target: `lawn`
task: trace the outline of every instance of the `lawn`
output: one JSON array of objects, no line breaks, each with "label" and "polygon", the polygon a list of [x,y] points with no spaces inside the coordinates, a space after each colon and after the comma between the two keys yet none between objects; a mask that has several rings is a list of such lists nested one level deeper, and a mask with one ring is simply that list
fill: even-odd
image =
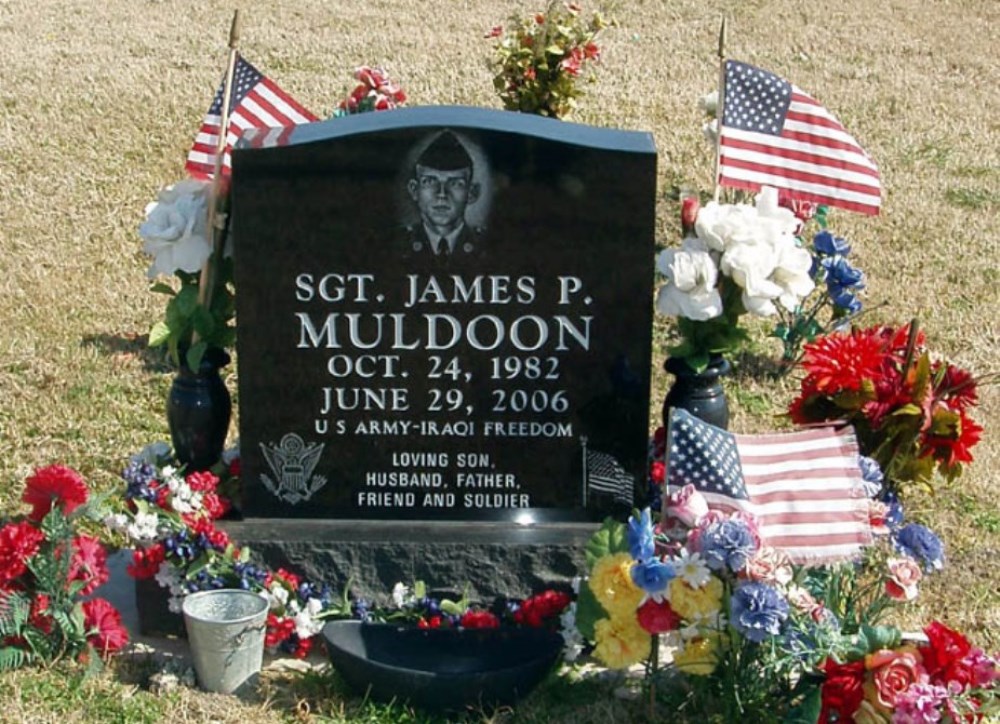
[{"label": "lawn", "polygon": [[[37,466],[57,462],[78,468],[97,489],[114,487],[125,458],[145,444],[168,437],[163,407],[173,371],[161,353],[147,349],[146,333],[162,311],[163,297],[150,293],[136,225],[159,188],[182,177],[184,158],[223,70],[232,6],[188,0],[0,0],[0,443],[0,512],[17,513],[23,479]],[[606,34],[604,58],[574,120],[592,125],[650,131],[659,150],[657,240],[663,247],[678,240],[677,188],[710,189],[713,152],[702,136],[698,98],[713,88],[717,74],[716,39],[722,10],[729,13],[729,54],[790,79],[833,111],[878,163],[885,188],[883,213],[873,218],[833,210],[831,227],[854,243],[856,262],[868,273],[868,323],[919,320],[934,352],[980,374],[996,371],[1000,337],[1000,233],[995,222],[1000,209],[1000,65],[994,51],[1000,36],[1000,5],[993,0],[867,2],[627,0],[612,13],[620,25]],[[383,65],[406,89],[413,105],[456,104],[498,108],[488,64],[492,48],[484,34],[511,13],[537,9],[531,2],[300,0],[244,4],[241,47],[247,58],[313,111],[325,117],[350,89],[355,65]],[[143,678],[130,665],[87,683],[60,669],[0,676],[6,721],[420,721],[401,708],[374,707],[348,698],[335,679],[311,676],[276,682],[255,702],[241,704],[188,691],[156,697],[127,682]],[[909,623],[940,617],[992,651],[1000,647],[1000,579],[991,567],[1000,552],[1000,517],[995,490],[1000,482],[1000,394],[996,385],[983,387],[976,418],[986,429],[974,463],[958,481],[907,501],[910,513],[939,532],[948,545],[948,568],[925,586]],[[758,324],[751,353],[727,383],[737,432],[772,429],[797,388],[794,379],[776,382],[758,373],[757,356],[777,356],[778,346]],[[560,679],[513,717],[518,721],[634,721],[642,707],[615,701],[607,685],[572,686]],[[670,322],[660,318],[654,331],[654,361],[664,359]],[[656,368],[651,419],[655,419],[669,379]],[[227,382],[235,390],[235,365]]]}]

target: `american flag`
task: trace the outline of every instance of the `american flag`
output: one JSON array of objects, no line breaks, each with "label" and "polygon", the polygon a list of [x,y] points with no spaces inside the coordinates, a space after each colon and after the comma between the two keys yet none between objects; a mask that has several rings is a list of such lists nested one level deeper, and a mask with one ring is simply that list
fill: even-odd
[{"label": "american flag", "polygon": [[629,507],[633,506],[634,492],[634,477],[624,470],[615,457],[607,453],[586,449],[586,460],[585,483],[588,489],[610,495],[618,502]]},{"label": "american flag", "polygon": [[785,190],[790,198],[831,205],[866,214],[877,215],[881,204],[881,183],[877,167],[867,154],[831,113],[797,87],[773,74],[742,62],[726,61],[725,68],[722,121],[720,127],[719,185],[756,191],[765,185]]},{"label": "american flag", "polygon": [[826,427],[794,432],[759,435],[735,435],[707,423],[676,407],[671,413],[667,458],[667,489],[672,492],[690,483],[706,497],[710,508],[725,512],[745,511],[757,517],[763,544],[784,551],[795,563],[814,564],[852,558],[873,541],[856,437],[850,427]]},{"label": "american flag", "polygon": [[[238,56],[235,67],[230,106],[230,117],[223,162],[223,177],[231,173],[231,150],[243,131],[252,128],[283,128],[318,120],[317,116],[306,109],[243,58]],[[224,81],[218,89],[188,156],[185,168],[192,177],[199,179],[210,179],[214,173],[216,150],[220,130],[224,85]]]}]

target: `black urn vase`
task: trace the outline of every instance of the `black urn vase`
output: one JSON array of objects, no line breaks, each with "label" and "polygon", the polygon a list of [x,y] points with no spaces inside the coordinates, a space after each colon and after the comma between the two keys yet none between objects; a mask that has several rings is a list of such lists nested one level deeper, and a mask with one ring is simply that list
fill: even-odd
[{"label": "black urn vase", "polygon": [[702,420],[723,429],[727,429],[729,420],[729,406],[721,379],[732,370],[730,362],[720,355],[713,355],[710,359],[708,366],[701,372],[694,371],[682,358],[668,358],[664,364],[664,370],[675,376],[675,381],[666,395],[663,406],[663,423],[667,427],[670,408],[681,408]]},{"label": "black urn vase", "polygon": [[179,462],[186,465],[188,471],[206,470],[220,459],[225,442],[232,411],[232,405],[230,395],[220,375],[220,369],[230,362],[229,354],[221,350],[213,349],[205,353],[198,370],[191,370],[186,364],[181,367],[171,385],[166,407],[168,424],[175,453]]}]

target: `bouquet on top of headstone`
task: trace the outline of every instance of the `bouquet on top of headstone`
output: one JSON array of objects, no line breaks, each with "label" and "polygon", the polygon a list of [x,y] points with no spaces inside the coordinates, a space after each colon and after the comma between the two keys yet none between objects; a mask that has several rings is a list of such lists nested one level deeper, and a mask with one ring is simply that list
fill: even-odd
[{"label": "bouquet on top of headstone", "polygon": [[486,38],[496,38],[494,66],[495,71],[494,86],[506,109],[561,119],[568,117],[576,106],[576,99],[584,94],[578,84],[583,71],[589,64],[600,62],[601,48],[596,42],[602,30],[614,24],[597,11],[586,17],[579,3],[551,0],[543,11],[523,17],[516,15],[509,17],[507,27],[497,25],[487,34]]}]

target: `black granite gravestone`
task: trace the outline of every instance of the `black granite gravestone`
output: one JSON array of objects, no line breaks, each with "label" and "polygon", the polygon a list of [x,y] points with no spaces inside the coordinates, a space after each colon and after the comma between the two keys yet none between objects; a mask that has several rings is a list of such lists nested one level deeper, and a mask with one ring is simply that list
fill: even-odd
[{"label": "black granite gravestone", "polygon": [[[256,531],[299,542],[314,561],[341,539],[398,542],[401,531],[422,543],[510,545],[517,535],[542,546],[583,540],[593,525],[579,525],[632,505],[645,490],[654,247],[655,151],[649,134],[598,129],[509,112],[440,107],[360,115],[294,128],[273,148],[273,131],[246,136],[233,156],[232,216],[239,322],[238,361],[243,512]],[[355,560],[325,565],[343,576]],[[405,563],[396,580],[409,578]]]}]

